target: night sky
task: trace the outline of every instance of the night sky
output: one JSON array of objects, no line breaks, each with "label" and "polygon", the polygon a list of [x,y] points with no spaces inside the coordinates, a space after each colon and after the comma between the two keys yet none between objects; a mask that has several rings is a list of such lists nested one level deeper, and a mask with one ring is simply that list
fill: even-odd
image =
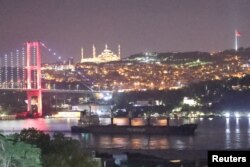
[{"label": "night sky", "polygon": [[[0,52],[1,56],[21,46],[25,41],[32,40],[40,40],[53,49],[58,55],[50,59],[54,60],[60,55],[64,59],[71,56],[78,60],[80,59],[80,48],[83,47],[86,56],[92,55],[92,44],[96,45],[97,54],[103,50],[106,42],[110,47],[117,54],[117,45],[120,44],[121,48],[122,57],[126,57],[132,54],[147,51],[165,52],[172,51],[218,51],[233,48],[234,32],[236,28],[241,32],[240,42],[240,46],[246,47],[250,47],[250,0],[0,0]],[[44,60],[48,61],[50,57],[45,57]]]}]

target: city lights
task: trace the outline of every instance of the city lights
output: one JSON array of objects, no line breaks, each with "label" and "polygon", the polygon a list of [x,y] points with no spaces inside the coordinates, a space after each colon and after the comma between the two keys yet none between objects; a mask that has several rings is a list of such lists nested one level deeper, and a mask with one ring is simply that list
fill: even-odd
[{"label": "city lights", "polygon": [[0,166],[73,167],[85,166],[92,167],[112,167],[116,166],[161,167],[169,166],[184,167],[240,166],[244,165],[250,167],[246,161],[250,148],[250,45],[249,31],[250,0],[238,1],[229,0],[213,1],[184,0],[180,1],[166,0],[157,1],[131,0],[122,1],[112,0],[100,1],[94,0],[58,1],[16,1],[0,0],[0,146]]}]

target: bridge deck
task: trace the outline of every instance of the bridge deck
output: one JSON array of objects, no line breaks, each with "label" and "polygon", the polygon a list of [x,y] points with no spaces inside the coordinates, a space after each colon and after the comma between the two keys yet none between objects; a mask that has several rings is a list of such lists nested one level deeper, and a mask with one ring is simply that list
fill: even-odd
[{"label": "bridge deck", "polygon": [[[98,91],[92,90],[75,90],[59,89],[41,89],[42,92],[61,93],[113,93],[113,91],[102,90]],[[19,88],[0,88],[0,90],[15,91],[36,91],[39,89],[35,89]]]}]

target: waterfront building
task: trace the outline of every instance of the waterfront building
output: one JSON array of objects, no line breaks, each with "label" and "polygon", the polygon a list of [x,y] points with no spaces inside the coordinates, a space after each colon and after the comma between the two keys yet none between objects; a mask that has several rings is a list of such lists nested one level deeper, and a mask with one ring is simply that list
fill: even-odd
[{"label": "waterfront building", "polygon": [[107,116],[108,115],[109,117],[110,113],[111,110],[112,106],[113,105],[105,104],[83,104],[81,105],[76,105],[72,106],[72,111],[83,111],[92,112],[90,113],[95,114],[101,116],[105,116],[103,115]]}]

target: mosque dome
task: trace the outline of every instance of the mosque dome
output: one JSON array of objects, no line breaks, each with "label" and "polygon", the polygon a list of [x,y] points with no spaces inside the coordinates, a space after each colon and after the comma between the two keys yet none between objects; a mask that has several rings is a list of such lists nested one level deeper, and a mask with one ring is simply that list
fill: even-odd
[{"label": "mosque dome", "polygon": [[107,44],[106,43],[105,48],[101,54],[100,55],[99,54],[97,58],[104,59],[108,59],[106,60],[110,59],[115,58],[120,58],[109,49],[108,48]]},{"label": "mosque dome", "polygon": [[82,57],[81,62],[92,62],[99,63],[103,62],[118,61],[120,60],[120,45],[118,45],[118,55],[113,53],[109,48],[108,50],[108,46],[106,43],[105,48],[97,57],[96,54],[96,50],[94,44],[93,47],[93,58],[83,58],[83,50],[82,53]]}]

